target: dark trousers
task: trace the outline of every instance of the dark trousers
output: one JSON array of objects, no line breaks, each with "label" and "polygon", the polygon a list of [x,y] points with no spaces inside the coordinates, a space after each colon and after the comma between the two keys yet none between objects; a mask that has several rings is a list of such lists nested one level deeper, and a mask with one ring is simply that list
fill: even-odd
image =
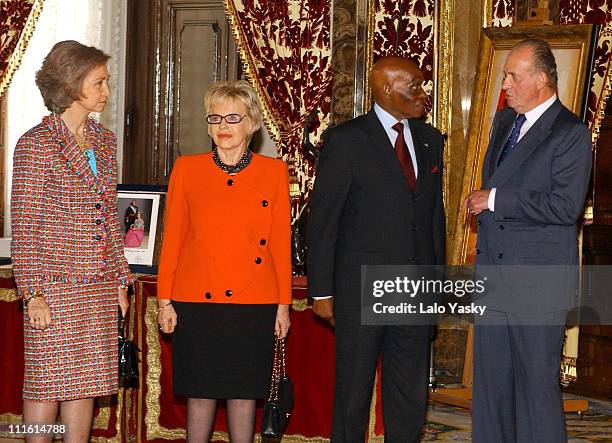
[{"label": "dark trousers", "polygon": [[380,354],[382,363],[382,407],[386,443],[407,443],[419,441],[419,434],[425,419],[427,397],[430,344],[432,328],[428,326],[363,326],[357,321],[336,318],[335,334],[336,338],[336,362],[332,443],[355,443],[364,442],[369,416],[369,410],[378,357]]},{"label": "dark trousers", "polygon": [[476,319],[474,331],[474,369],[472,423],[472,442],[477,443],[559,443],[567,441],[561,393],[559,385],[560,363],[563,341],[566,312],[515,314],[487,310],[482,318]]}]

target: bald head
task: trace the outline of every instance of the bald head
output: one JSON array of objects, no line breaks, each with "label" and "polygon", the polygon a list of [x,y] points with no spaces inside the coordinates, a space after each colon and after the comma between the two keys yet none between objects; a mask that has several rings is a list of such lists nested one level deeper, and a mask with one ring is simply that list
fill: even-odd
[{"label": "bald head", "polygon": [[388,56],[380,59],[373,66],[370,76],[370,81],[375,102],[398,120],[409,118],[420,118],[423,114],[424,102],[426,95],[422,87],[424,80],[423,74],[415,63],[407,59],[395,56]]}]

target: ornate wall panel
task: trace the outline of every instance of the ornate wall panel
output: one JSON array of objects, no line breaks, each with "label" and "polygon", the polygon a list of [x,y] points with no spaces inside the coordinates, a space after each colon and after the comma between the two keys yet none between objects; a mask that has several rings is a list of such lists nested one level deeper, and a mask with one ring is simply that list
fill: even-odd
[{"label": "ornate wall panel", "polygon": [[370,64],[372,40],[371,35],[374,4],[368,0],[333,0],[333,16],[332,55],[334,71],[333,77],[331,121],[335,124],[340,124],[367,111],[367,90],[365,83]]}]

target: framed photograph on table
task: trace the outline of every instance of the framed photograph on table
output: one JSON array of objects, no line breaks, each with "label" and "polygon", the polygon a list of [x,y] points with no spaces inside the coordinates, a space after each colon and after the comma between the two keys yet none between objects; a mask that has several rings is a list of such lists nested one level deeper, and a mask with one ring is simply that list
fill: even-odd
[{"label": "framed photograph on table", "polygon": [[157,272],[157,266],[161,245],[161,237],[163,226],[163,217],[167,187],[158,185],[143,185],[119,184],[117,188],[118,200],[118,211],[125,250],[125,256],[130,266],[131,271],[140,273],[153,274]]}]

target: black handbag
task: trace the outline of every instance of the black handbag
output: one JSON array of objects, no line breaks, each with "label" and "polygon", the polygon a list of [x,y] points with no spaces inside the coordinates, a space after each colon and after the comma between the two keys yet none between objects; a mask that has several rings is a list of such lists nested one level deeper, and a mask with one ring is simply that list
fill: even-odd
[{"label": "black handbag", "polygon": [[262,437],[271,438],[281,438],[291,413],[294,399],[294,394],[293,385],[286,373],[285,344],[285,339],[279,338],[275,339],[273,354],[273,364],[270,388],[268,398],[264,405],[261,429],[261,433]]},{"label": "black handbag", "polygon": [[119,317],[118,340],[118,365],[119,385],[123,387],[137,387],[138,385],[139,374],[138,365],[139,362],[138,355],[139,350],[132,340],[125,338],[125,320],[120,312]]}]

